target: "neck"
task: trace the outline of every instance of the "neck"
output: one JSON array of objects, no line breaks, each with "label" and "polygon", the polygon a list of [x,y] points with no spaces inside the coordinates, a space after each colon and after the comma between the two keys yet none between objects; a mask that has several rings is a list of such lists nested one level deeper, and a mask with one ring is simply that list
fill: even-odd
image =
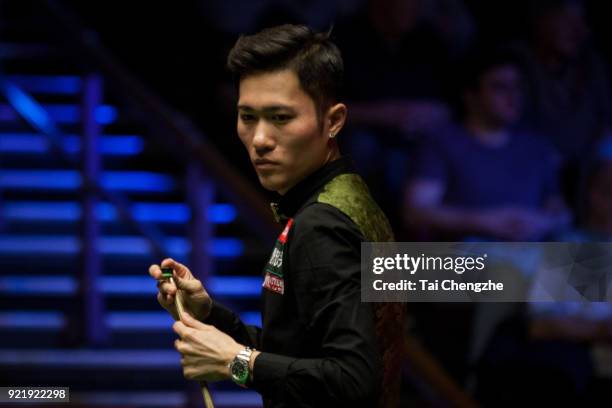
[{"label": "neck", "polygon": [[492,123],[492,121],[487,121],[482,118],[475,116],[470,116],[466,121],[465,126],[469,131],[470,135],[477,139],[480,142],[485,145],[493,147],[500,147],[506,144],[509,137],[508,127]]},{"label": "neck", "polygon": [[[316,169],[303,178],[305,179],[318,170],[330,163],[340,158],[341,156],[339,149],[335,146],[330,150],[323,163]],[[281,196],[285,195],[290,189],[301,181],[301,180],[288,187],[275,191]]]},{"label": "neck", "polygon": [[339,150],[336,144],[334,142],[334,145],[329,152],[323,164],[323,166],[327,164],[328,163],[332,162],[341,157],[340,151]]}]

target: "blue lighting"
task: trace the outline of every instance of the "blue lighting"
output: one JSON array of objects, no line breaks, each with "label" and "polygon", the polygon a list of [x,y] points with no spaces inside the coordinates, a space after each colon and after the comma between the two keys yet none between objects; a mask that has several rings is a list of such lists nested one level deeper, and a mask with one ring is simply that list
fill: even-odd
[{"label": "blue lighting", "polygon": [[[123,311],[106,313],[105,322],[108,327],[113,330],[134,331],[159,331],[170,330],[173,320],[167,312],[163,311]],[[67,320],[64,314],[60,311],[47,311],[13,310],[14,311],[0,312],[0,329],[9,330],[19,329],[22,330],[43,330],[56,331],[65,328]],[[261,326],[261,316],[259,312],[254,311],[240,313],[241,320],[246,324]]]},{"label": "blue lighting", "polygon": [[[50,190],[73,190],[79,188],[81,184],[81,174],[75,170],[0,170],[0,187],[23,190],[37,189]],[[148,192],[165,192],[172,191],[175,185],[172,177],[157,173],[129,171],[107,171],[102,173],[101,182],[105,188],[113,190]]]},{"label": "blue lighting", "polygon": [[161,174],[141,171],[142,172],[132,171],[107,171],[102,174],[101,184],[106,188],[127,191],[139,191],[162,192],[170,191],[174,189],[174,180],[169,176]]},{"label": "blue lighting", "polygon": [[176,351],[165,349],[141,351],[128,349],[124,350],[26,350],[14,350],[0,349],[0,364],[5,365],[34,366],[46,366],[75,367],[94,370],[101,367],[126,368],[180,368],[180,362]]},{"label": "blue lighting", "polygon": [[52,76],[22,75],[7,75],[7,80],[24,89],[31,93],[50,94],[60,94],[64,95],[77,94],[81,88],[81,79],[77,76],[62,75]]},{"label": "blue lighting", "polygon": [[[55,133],[55,129],[48,112],[31,97],[24,92],[18,87],[9,83],[5,83],[4,85],[7,98],[19,113],[24,116],[29,123],[49,134]],[[9,109],[5,112],[2,112],[2,117],[6,119],[6,116],[13,116],[11,107],[5,106]]]},{"label": "blue lighting", "polygon": [[[3,203],[3,217],[8,220],[27,221],[53,221],[74,222],[80,220],[81,214],[81,205],[76,202],[49,202],[27,201],[9,201]],[[190,212],[187,205],[179,203],[137,203],[132,205],[132,215],[136,220],[144,222],[177,223],[187,223],[190,219]],[[208,209],[209,218],[212,223],[223,224],[233,222],[236,215],[236,210],[231,204],[213,204]],[[99,203],[97,209],[98,219],[103,222],[115,222],[119,220],[119,216],[115,207],[108,203]]]},{"label": "blue lighting", "polygon": [[237,257],[242,255],[244,251],[244,244],[242,240],[233,238],[216,238],[210,242],[209,250],[214,256],[223,257]]},{"label": "blue lighting", "polygon": [[49,148],[49,144],[45,138],[36,134],[25,133],[17,134],[9,134],[5,133],[0,135],[0,152],[11,153],[43,153],[47,152]]},{"label": "blue lighting", "polygon": [[[7,85],[6,93],[11,103],[29,122],[34,124],[45,133],[56,133],[51,121],[60,124],[77,124],[81,122],[80,113],[80,107],[76,105],[64,104],[44,104],[40,105],[19,89],[11,85]],[[96,108],[95,117],[98,123],[103,125],[107,125],[115,122],[118,116],[117,109],[109,105],[101,105]],[[12,107],[3,103],[0,107],[0,120],[11,121],[18,119]]]},{"label": "blue lighting", "polygon": [[231,276],[233,277],[215,277],[211,278],[207,285],[211,292],[218,296],[233,296],[240,297],[245,296],[258,297],[261,293],[262,278],[257,277]]},{"label": "blue lighting", "polygon": [[237,216],[237,212],[235,206],[228,204],[216,204],[208,207],[208,216],[211,221],[216,223],[223,224],[230,223],[234,221]]},{"label": "blue lighting", "polygon": [[106,319],[106,323],[109,328],[117,330],[132,330],[136,331],[149,330],[170,330],[174,321],[170,315],[164,311],[158,312],[115,312],[107,314]]},{"label": "blue lighting", "polygon": [[95,111],[95,115],[96,121],[100,124],[107,125],[105,124],[110,124],[116,121],[118,115],[116,108],[108,105],[102,105],[97,107]]},{"label": "blue lighting", "polygon": [[[48,139],[44,135],[28,133],[5,133],[0,135],[0,152],[11,153],[45,154],[49,152],[50,146]],[[102,136],[100,142],[100,152],[105,155],[126,156],[136,155],[142,152],[144,146],[144,142],[140,136],[132,135],[114,135],[110,136]],[[75,154],[81,152],[81,138],[76,135],[68,135],[64,137],[63,144],[64,152]]]},{"label": "blue lighting", "polygon": [[66,322],[64,316],[61,312],[53,311],[34,312],[32,311],[14,311],[10,312],[0,312],[0,328],[7,329],[60,329],[64,327]]},{"label": "blue lighting", "polygon": [[35,188],[43,189],[47,190],[52,189],[57,190],[76,189],[80,187],[81,181],[80,173],[72,170],[0,170],[0,187],[27,190]]},{"label": "blue lighting", "polygon": [[245,312],[240,314],[241,318],[241,319],[245,324],[249,325],[253,325],[258,327],[262,327],[262,322],[261,313],[259,312]]},{"label": "blue lighting", "polygon": [[[17,294],[40,295],[45,294],[66,296],[75,294],[78,289],[78,282],[73,276],[45,276],[0,277],[0,294]],[[262,281],[261,277],[239,276],[213,276],[203,283],[215,296],[232,297],[259,297],[261,293],[261,285]],[[120,295],[147,296],[154,295],[157,291],[154,281],[150,278],[145,270],[142,276],[135,275],[127,276],[103,276],[98,283],[99,290],[108,295]]]},{"label": "blue lighting", "polygon": [[76,293],[78,285],[75,279],[69,276],[31,276],[27,277],[0,277],[0,293],[15,294],[39,294],[43,293],[53,295],[63,295]]},{"label": "blue lighting", "polygon": [[[0,254],[27,254],[36,253],[48,255],[76,255],[80,251],[81,245],[79,237],[60,235],[55,236],[49,235],[0,235]],[[152,252],[149,242],[146,238],[138,236],[104,236],[99,239],[99,250],[103,255],[128,256],[149,256]],[[214,238],[209,244],[210,254],[214,257],[236,257],[241,256],[244,250],[244,245],[241,240],[234,238]],[[190,250],[190,243],[186,238],[173,237],[166,238],[165,246],[170,255],[177,257],[186,257]]]}]

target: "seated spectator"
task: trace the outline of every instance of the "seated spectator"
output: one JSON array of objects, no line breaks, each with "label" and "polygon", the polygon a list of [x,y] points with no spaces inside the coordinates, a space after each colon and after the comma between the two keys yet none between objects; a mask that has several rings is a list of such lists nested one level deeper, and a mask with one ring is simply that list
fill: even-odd
[{"label": "seated spectator", "polygon": [[[342,21],[333,29],[347,66],[344,82],[345,96],[350,102],[350,126],[343,148],[355,161],[357,169],[366,180],[385,211],[393,219],[399,214],[398,197],[402,189],[403,177],[407,170],[406,151],[412,147],[413,140],[423,134],[431,131],[448,120],[448,109],[443,101],[445,94],[445,69],[449,63],[452,45],[447,43],[438,26],[433,20],[426,21],[425,8],[430,2],[419,0],[367,0],[364,9],[346,21]],[[429,14],[435,14],[438,10],[431,10]],[[386,160],[373,160],[383,156]],[[454,31],[449,21],[449,30]]]},{"label": "seated spectator", "polygon": [[567,241],[602,242],[612,241],[612,138],[605,143],[602,143],[597,156],[590,166],[585,184],[584,204],[581,216],[581,222],[577,230],[564,236],[563,239]]},{"label": "seated spectator", "polygon": [[584,16],[583,2],[578,0],[538,0],[531,3],[531,37],[524,56],[524,63],[529,104],[526,110],[526,121],[548,137],[562,156],[562,188],[569,204],[576,208],[579,196],[578,191],[584,177],[584,164],[601,138],[609,133],[612,120],[612,110],[609,78],[602,59],[589,42],[589,28]]},{"label": "seated spectator", "polygon": [[418,153],[413,174],[405,191],[405,222],[416,231],[424,231],[431,240],[431,232],[439,233],[438,238],[455,239],[477,236],[488,239],[525,241],[543,239],[569,223],[569,216],[559,192],[557,182],[557,169],[554,150],[542,139],[518,130],[514,126],[519,119],[521,111],[521,77],[519,68],[512,55],[504,52],[493,52],[472,58],[463,78],[462,95],[463,121],[424,141]]},{"label": "seated spectator", "polygon": [[339,24],[335,31],[347,66],[345,81],[346,95],[351,101],[351,123],[375,127],[401,134],[408,134],[428,129],[445,118],[447,113],[444,105],[440,102],[443,96],[443,72],[448,63],[449,49],[436,29],[422,19],[422,0],[368,0],[364,11],[348,21]]}]

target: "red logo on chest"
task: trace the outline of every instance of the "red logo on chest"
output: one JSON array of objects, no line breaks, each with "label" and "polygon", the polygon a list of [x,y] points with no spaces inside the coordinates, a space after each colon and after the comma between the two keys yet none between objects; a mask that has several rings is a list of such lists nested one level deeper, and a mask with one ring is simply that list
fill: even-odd
[{"label": "red logo on chest", "polygon": [[263,287],[273,292],[280,294],[284,294],[284,279],[277,276],[267,272],[264,280]]},{"label": "red logo on chest", "polygon": [[284,229],[278,238],[269,261],[264,270],[265,272],[265,278],[262,286],[271,291],[278,294],[284,294],[284,284],[282,262],[285,246],[288,239],[288,235],[293,223],[293,219],[289,219]]}]

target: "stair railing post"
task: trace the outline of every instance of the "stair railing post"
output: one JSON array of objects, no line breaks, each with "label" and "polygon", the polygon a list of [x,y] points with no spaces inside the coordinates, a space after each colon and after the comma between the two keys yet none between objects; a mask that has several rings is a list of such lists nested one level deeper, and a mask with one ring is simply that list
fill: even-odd
[{"label": "stair railing post", "polygon": [[213,260],[211,252],[212,242],[214,231],[214,226],[210,219],[209,212],[213,204],[214,196],[214,186],[211,180],[204,176],[201,164],[192,159],[187,165],[186,178],[186,190],[191,216],[188,229],[191,243],[190,261],[191,269],[198,278],[206,285],[207,280],[213,274]]},{"label": "stair railing post", "polygon": [[82,326],[87,344],[95,346],[105,344],[108,340],[109,335],[105,322],[105,308],[103,296],[100,289],[100,284],[102,272],[102,260],[100,252],[100,226],[96,211],[99,198],[99,192],[96,186],[101,176],[101,163],[99,143],[101,128],[96,118],[96,111],[102,102],[102,77],[98,74],[93,73],[85,76],[83,82],[81,110],[82,136],[82,191],[81,238],[81,260],[82,272],[80,278],[80,293],[84,305]]}]

